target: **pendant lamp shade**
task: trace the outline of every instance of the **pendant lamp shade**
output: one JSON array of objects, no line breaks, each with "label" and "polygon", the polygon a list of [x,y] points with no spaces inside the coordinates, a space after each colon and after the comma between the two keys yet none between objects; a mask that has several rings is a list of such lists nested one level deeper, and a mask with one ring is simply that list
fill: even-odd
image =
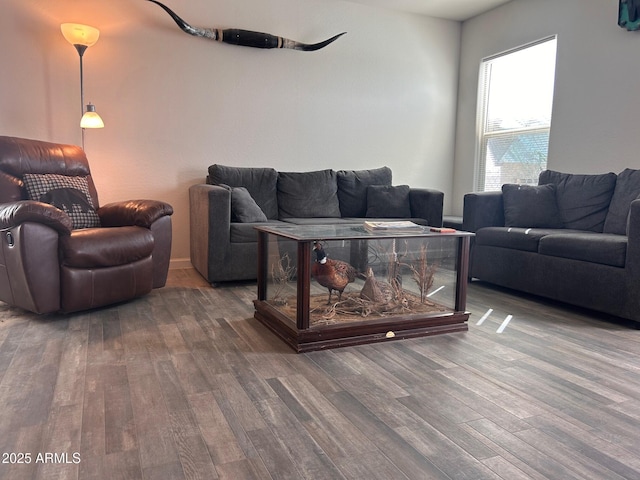
[{"label": "pendant lamp shade", "polygon": [[95,110],[95,106],[90,103],[86,106],[87,110],[82,117],[80,124],[81,128],[104,128],[104,123],[102,119]]}]

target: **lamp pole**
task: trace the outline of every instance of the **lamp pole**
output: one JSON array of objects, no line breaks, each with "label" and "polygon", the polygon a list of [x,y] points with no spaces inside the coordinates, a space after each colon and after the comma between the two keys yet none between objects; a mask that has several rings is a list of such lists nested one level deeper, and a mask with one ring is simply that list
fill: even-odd
[{"label": "lamp pole", "polygon": [[[80,75],[80,85],[81,107],[81,119],[84,114],[84,95],[83,72],[83,57],[84,53],[88,47],[87,45],[75,44],[74,45],[79,55]],[[81,135],[82,147],[84,151],[85,145],[85,129],[81,127]]]},{"label": "lamp pole", "polygon": [[90,120],[85,120],[84,89],[83,60],[83,56],[87,48],[95,44],[99,37],[99,30],[94,27],[86,25],[71,23],[62,23],[61,30],[64,37],[75,48],[79,55],[80,73],[81,118],[80,122],[82,139],[82,145],[83,151],[85,144],[85,128],[101,128],[105,126],[102,120],[95,111],[95,107],[90,108]]}]

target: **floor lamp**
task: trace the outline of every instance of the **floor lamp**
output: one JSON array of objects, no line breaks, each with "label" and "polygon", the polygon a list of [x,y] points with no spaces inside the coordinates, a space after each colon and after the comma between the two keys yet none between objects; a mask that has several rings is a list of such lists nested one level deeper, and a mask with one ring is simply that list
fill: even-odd
[{"label": "floor lamp", "polygon": [[65,23],[61,25],[61,30],[64,37],[69,43],[75,47],[79,55],[80,65],[80,81],[81,103],[81,119],[80,123],[82,134],[82,148],[84,149],[84,132],[86,128],[103,128],[104,124],[101,118],[95,110],[95,106],[90,103],[86,106],[86,113],[85,110],[83,76],[83,55],[87,48],[95,44],[99,37],[99,30],[93,27],[86,25],[71,23]]}]

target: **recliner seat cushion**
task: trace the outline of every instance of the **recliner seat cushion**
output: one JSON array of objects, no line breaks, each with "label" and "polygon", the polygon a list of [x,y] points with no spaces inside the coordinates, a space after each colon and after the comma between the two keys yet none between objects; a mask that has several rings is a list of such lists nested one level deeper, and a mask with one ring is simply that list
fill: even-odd
[{"label": "recliner seat cushion", "polygon": [[545,170],[539,174],[539,184],[543,185],[552,183],[556,185],[556,200],[564,228],[598,232],[602,232],[609,207],[615,188],[617,175],[613,173],[609,173],[597,175],[580,175],[563,173],[549,170]]},{"label": "recliner seat cushion", "polygon": [[77,268],[100,268],[117,266],[135,262],[150,256],[153,250],[154,244],[153,235],[149,229],[133,226],[122,227],[87,229],[75,230],[68,236],[60,236],[60,247],[62,259],[62,265]]}]

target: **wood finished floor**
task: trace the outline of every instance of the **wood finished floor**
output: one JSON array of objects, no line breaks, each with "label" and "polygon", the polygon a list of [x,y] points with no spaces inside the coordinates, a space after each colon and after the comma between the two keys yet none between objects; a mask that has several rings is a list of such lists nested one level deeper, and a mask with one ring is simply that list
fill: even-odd
[{"label": "wood finished floor", "polygon": [[[255,285],[249,284],[213,289],[191,270],[171,270],[168,286],[138,300],[113,307],[75,315],[39,317],[0,305],[0,461],[9,462],[29,452],[31,463],[0,463],[0,479],[348,479],[607,479],[640,479],[640,331],[580,312],[472,283],[469,290],[468,308],[471,313],[468,332],[315,352],[297,355],[252,318]],[[501,334],[496,332],[509,314],[513,317]],[[476,325],[489,309],[494,310],[480,325]]]}]

